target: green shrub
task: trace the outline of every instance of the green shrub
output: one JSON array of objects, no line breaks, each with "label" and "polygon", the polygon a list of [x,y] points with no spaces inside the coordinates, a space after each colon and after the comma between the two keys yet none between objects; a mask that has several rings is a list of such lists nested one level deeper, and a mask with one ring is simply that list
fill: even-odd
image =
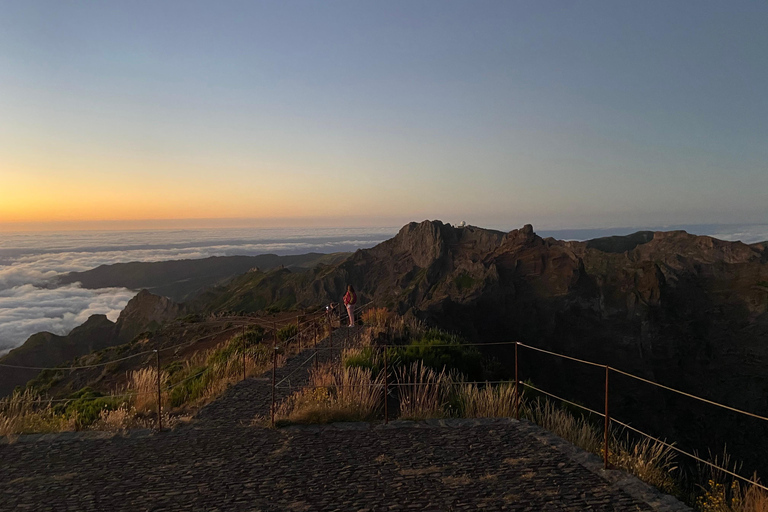
[{"label": "green shrub", "polygon": [[197,313],[193,313],[185,316],[178,320],[182,323],[198,323],[204,320],[202,315]]},{"label": "green shrub", "polygon": [[182,382],[171,390],[169,397],[171,407],[177,407],[182,405],[187,402],[195,400],[204,395],[211,377],[210,373],[206,371],[208,367],[190,367],[185,371],[178,374],[177,378],[172,379],[172,384]]},{"label": "green shrub", "polygon": [[473,278],[465,272],[455,278],[454,282],[458,290],[461,291],[471,288],[475,283],[475,279]]},{"label": "green shrub", "polygon": [[372,346],[367,346],[361,349],[359,353],[346,357],[343,361],[344,368],[359,368],[372,370],[373,375],[378,375],[380,370],[378,360],[379,359]]},{"label": "green shrub", "polygon": [[184,369],[184,365],[182,361],[176,361],[164,366],[163,370],[167,372],[169,376],[173,377],[176,373]]},{"label": "green shrub", "polygon": [[258,326],[247,331],[243,334],[239,334],[235,336],[223,347],[215,351],[208,359],[207,364],[221,364],[225,363],[234,357],[242,354],[243,350],[245,350],[252,354],[256,354],[260,353],[261,342],[264,337],[264,329]]},{"label": "green shrub", "polygon": [[474,347],[464,345],[461,339],[457,337],[436,329],[430,329],[420,338],[405,346],[397,347],[397,361],[399,365],[407,366],[421,360],[424,365],[438,372],[445,368],[458,371],[471,380],[478,380],[483,378],[482,356],[479,351]]},{"label": "green shrub", "polygon": [[85,387],[67,397],[73,400],[72,402],[66,402],[54,408],[56,412],[63,413],[66,418],[75,418],[77,428],[86,428],[99,419],[102,410],[115,410],[121,406],[125,401],[120,398],[105,395],[89,387]]},{"label": "green shrub", "polygon": [[28,382],[26,386],[27,389],[33,389],[38,394],[44,393],[59,382],[64,378],[64,374],[63,370],[57,370],[47,369],[42,371],[33,379]]},{"label": "green shrub", "polygon": [[298,330],[297,326],[294,324],[289,324],[277,331],[277,335],[278,339],[283,342],[291,338],[297,334]]}]

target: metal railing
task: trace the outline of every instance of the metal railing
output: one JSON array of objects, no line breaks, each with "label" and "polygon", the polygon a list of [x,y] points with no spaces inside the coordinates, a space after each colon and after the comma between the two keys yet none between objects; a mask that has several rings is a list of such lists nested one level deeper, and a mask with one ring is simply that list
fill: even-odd
[{"label": "metal railing", "polygon": [[[256,326],[263,328],[265,324],[272,324],[271,334],[274,341],[274,364],[275,366],[278,347],[278,331],[289,325],[296,325],[297,333],[281,343],[286,344],[298,341],[300,350],[302,339],[306,339],[308,334],[314,337],[316,345],[320,332],[319,325],[326,320],[326,312],[321,310],[315,313],[297,316],[296,323],[286,319],[269,321],[250,317],[227,317],[222,319],[241,321],[240,325],[229,327],[217,332],[197,337],[191,341],[187,341],[170,346],[146,350],[115,359],[98,363],[69,366],[29,366],[0,363],[0,368],[8,368],[37,371],[72,372],[101,368],[153,354],[155,358],[149,357],[140,368],[153,368],[157,375],[156,391],[113,393],[95,398],[117,399],[153,395],[157,394],[157,406],[156,410],[158,431],[162,431],[163,427],[162,408],[162,395],[188,382],[201,376],[210,370],[208,366],[202,370],[170,385],[163,386],[161,382],[161,363],[160,354],[175,350],[176,353],[205,341],[221,336],[242,334],[245,340],[246,329]],[[30,403],[42,406],[53,404],[69,404],[82,398],[64,398],[60,399],[37,396]],[[242,350],[234,356],[238,358],[242,357],[242,380],[247,378],[247,348],[244,343]],[[265,337],[261,340],[263,345],[270,331],[267,325]],[[230,336],[226,341],[231,341],[234,336]]]},{"label": "metal railing", "polygon": [[[463,381],[459,384],[473,385],[514,385],[514,415],[519,420],[522,394],[520,388],[528,388],[558,401],[580,409],[597,416],[603,418],[603,462],[606,469],[610,468],[609,459],[611,454],[609,439],[614,424],[631,431],[693,460],[706,465],[756,487],[768,491],[768,486],[763,485],[750,478],[745,477],[727,468],[703,459],[697,455],[658,438],[612,416],[609,409],[611,373],[620,374],[671,392],[676,393],[725,410],[768,422],[768,417],[723,404],[643,378],[611,366],[543,349],[515,341],[486,343],[438,344],[425,345],[424,349],[458,347],[515,346],[515,379],[488,381]],[[585,406],[567,398],[554,394],[520,378],[520,364],[522,359],[519,349],[525,349],[568,360],[604,370],[604,409],[600,411]],[[384,366],[384,384],[368,384],[352,386],[333,386],[341,389],[348,387],[384,387],[382,407],[384,414],[383,422],[388,423],[390,417],[387,398],[391,390],[403,387],[426,384],[420,383],[390,382],[389,367],[391,363],[387,357],[388,349],[405,347],[401,345],[392,345],[384,344],[376,347],[381,353]],[[306,369],[306,365],[317,358],[317,351],[341,351],[344,347],[317,347],[314,353],[304,360],[287,376],[274,385],[279,388],[287,382],[291,376],[302,369]],[[328,387],[326,386],[303,386],[307,387]],[[274,426],[274,414],[271,422]]]},{"label": "metal railing", "polygon": [[[609,439],[612,423],[620,426],[676,452],[763,490],[768,492],[768,487],[719,465],[708,461],[611,416],[609,408],[610,373],[619,374],[706,404],[759,420],[768,422],[768,417],[717,402],[646,379],[614,367],[536,347],[516,341],[504,341],[487,343],[435,344],[427,345],[423,348],[514,346],[514,380],[468,381],[461,384],[490,385],[514,385],[515,391],[514,415],[520,419],[521,397],[520,387],[528,388],[559,401],[586,411],[604,419],[603,459],[605,468],[609,469]],[[308,363],[317,363],[319,354],[326,351],[339,353],[354,344],[347,331],[347,338],[334,348],[332,318],[323,310],[305,316],[303,322],[298,316],[295,323],[285,320],[273,320],[271,332],[273,341],[270,409],[271,423],[274,427],[277,403],[276,390],[288,383],[290,388],[290,378],[298,372],[308,369]],[[604,410],[599,411],[547,391],[522,380],[519,371],[522,358],[519,353],[520,348],[598,368],[605,369]],[[229,331],[242,330],[244,335],[246,325],[241,325],[201,337],[192,341],[158,349],[145,351],[118,359],[96,364],[67,367],[30,367],[0,364],[0,367],[21,368],[36,370],[72,371],[97,368],[155,353],[155,367],[158,373],[157,393],[158,397],[157,413],[159,430],[162,430],[162,394],[206,372],[207,368],[172,385],[163,387],[160,382],[160,353],[187,347]],[[389,382],[390,363],[387,350],[404,346],[386,344],[376,346],[383,354],[384,373],[383,400],[384,423],[389,421],[388,399],[391,390],[420,383]],[[311,351],[310,355],[299,362],[287,375],[277,382],[278,352],[292,346],[298,346],[296,357],[307,350]],[[284,340],[278,340],[278,331],[289,325],[296,325],[296,334]],[[247,374],[245,348],[234,356],[242,358],[244,380]],[[327,327],[329,334],[329,346],[322,347],[318,344]],[[41,403],[69,402],[77,399],[40,399]],[[370,302],[356,309],[356,315],[362,315],[374,302]],[[155,394],[151,393],[127,393],[111,397],[124,397]],[[352,337],[359,337],[359,330]],[[267,344],[265,336],[261,344]]]}]

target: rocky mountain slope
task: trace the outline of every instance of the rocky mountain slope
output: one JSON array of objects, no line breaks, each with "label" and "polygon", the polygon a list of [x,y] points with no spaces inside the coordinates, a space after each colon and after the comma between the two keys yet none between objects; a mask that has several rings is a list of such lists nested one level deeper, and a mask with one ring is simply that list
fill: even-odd
[{"label": "rocky mountain slope", "polygon": [[255,256],[233,256],[213,257],[202,259],[153,262],[136,262],[102,265],[94,269],[82,272],[71,272],[59,278],[59,284],[68,284],[78,282],[85,288],[123,287],[135,290],[146,289],[158,295],[166,296],[177,302],[182,302],[191,298],[207,287],[219,284],[235,276],[256,268],[266,270],[282,267],[298,270],[305,270],[320,264],[334,264],[344,259],[350,254],[346,253],[323,254],[315,253],[281,256],[273,254],[267,254]]},{"label": "rocky mountain slope", "polygon": [[[143,332],[153,330],[185,313],[184,307],[174,303],[168,298],[154,295],[143,289],[139,294],[130,300],[115,323],[111,321],[104,315],[93,315],[83,324],[64,336],[43,332],[33,335],[21,346],[11,351],[0,359],[0,363],[17,366],[46,367],[54,367],[77,357],[109,347],[130,342],[134,337]],[[22,385],[36,376],[40,370],[32,370],[3,367],[0,379],[0,397],[11,393],[16,386]]]},{"label": "rocky mountain slope", "polygon": [[[750,411],[768,415],[768,250],[765,244],[746,245],[682,232],[643,232],[582,242],[566,242],[537,236],[531,226],[505,233],[470,226],[455,227],[436,220],[405,225],[395,237],[371,249],[360,250],[339,264],[301,275],[285,270],[268,273],[253,273],[238,277],[225,287],[210,291],[192,306],[210,310],[255,310],[275,301],[283,307],[303,307],[340,299],[348,282],[358,288],[360,297],[456,331],[480,342],[513,340],[613,366],[651,380]],[[626,378],[615,378],[612,408],[620,417],[695,448],[719,450],[713,441],[739,427],[751,434],[739,440],[729,439],[728,448],[748,458],[756,444],[764,444],[768,428]],[[522,374],[556,393],[565,393],[584,404],[602,409],[604,375],[601,370],[526,352]],[[502,368],[511,369],[512,353],[497,347],[487,351],[499,360]]]}]

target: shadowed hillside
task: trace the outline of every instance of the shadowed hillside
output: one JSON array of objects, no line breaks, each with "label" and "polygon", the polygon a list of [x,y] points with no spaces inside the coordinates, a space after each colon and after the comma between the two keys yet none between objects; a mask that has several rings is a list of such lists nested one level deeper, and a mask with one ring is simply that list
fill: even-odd
[{"label": "shadowed hillside", "polygon": [[86,288],[124,287],[132,290],[146,289],[155,294],[166,296],[177,302],[183,302],[207,287],[215,285],[255,268],[266,270],[282,267],[298,270],[305,270],[320,264],[333,264],[347,257],[348,253],[321,254],[316,253],[282,256],[271,254],[253,256],[237,256],[213,257],[202,259],[155,262],[134,262],[105,265],[83,272],[71,272],[58,279],[61,284],[79,282]]},{"label": "shadowed hillside", "polygon": [[[299,275],[286,270],[264,274],[256,273],[236,278],[228,286],[209,291],[193,306],[208,309],[259,309],[274,300],[284,307],[305,307],[340,299],[348,282],[354,284],[363,300],[368,300],[480,341],[516,340],[610,365],[716,401],[761,414],[768,414],[768,251],[763,243],[750,245],[691,235],[683,231],[640,233],[581,242],[568,242],[538,237],[531,226],[505,233],[470,226],[455,227],[436,220],[405,225],[395,237],[373,248],[359,251],[339,264]],[[761,462],[752,456],[754,445],[764,443],[766,427],[627,381],[617,383],[617,412],[651,430],[696,448],[715,447],[734,427],[749,432],[748,438],[728,441],[728,447],[754,467]],[[538,356],[525,369],[528,376],[583,403],[597,407],[602,399],[602,375]],[[509,369],[512,354],[496,349],[492,352]],[[653,404],[656,410],[636,409],[638,403]]]}]

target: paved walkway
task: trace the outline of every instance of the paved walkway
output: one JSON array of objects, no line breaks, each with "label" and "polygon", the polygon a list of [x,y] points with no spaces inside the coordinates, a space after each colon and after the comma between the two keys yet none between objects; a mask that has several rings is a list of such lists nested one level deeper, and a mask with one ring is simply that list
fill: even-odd
[{"label": "paved walkway", "polygon": [[[250,379],[234,387],[201,412],[197,421],[169,432],[136,431],[121,435],[93,432],[21,437],[13,444],[0,444],[0,510],[101,511],[219,510],[268,511],[399,511],[411,510],[446,511],[483,510],[552,511],[646,511],[687,510],[678,503],[620,472],[602,472],[598,458],[580,451],[534,425],[513,420],[449,420],[418,422],[394,422],[389,425],[347,424],[287,428],[276,430],[254,427],[241,419],[269,411],[271,381]],[[287,365],[284,375],[295,369],[306,353]]]}]

